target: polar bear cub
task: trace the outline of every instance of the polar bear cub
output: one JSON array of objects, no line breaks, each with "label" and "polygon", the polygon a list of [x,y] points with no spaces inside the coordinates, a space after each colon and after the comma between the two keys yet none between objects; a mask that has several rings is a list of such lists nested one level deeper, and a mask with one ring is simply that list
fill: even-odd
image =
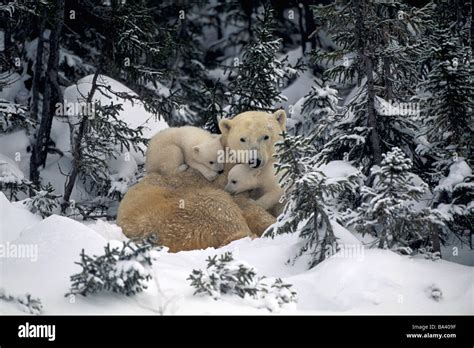
[{"label": "polar bear cub", "polygon": [[220,136],[199,128],[190,126],[168,128],[158,133],[152,137],[147,148],[145,166],[147,173],[153,172],[157,172],[163,175],[172,175],[176,173],[184,171],[189,167],[196,169],[209,181],[214,180],[218,175],[223,173],[224,167],[224,163],[218,163],[218,157],[219,151],[223,151]]},{"label": "polar bear cub", "polygon": [[259,190],[260,197],[254,202],[258,205],[267,210],[270,210],[279,204],[284,192],[278,183],[278,179],[273,170],[273,165],[268,165],[261,169],[253,169],[246,164],[237,164],[229,171],[227,184],[224,190],[232,194],[236,194],[252,190]]}]

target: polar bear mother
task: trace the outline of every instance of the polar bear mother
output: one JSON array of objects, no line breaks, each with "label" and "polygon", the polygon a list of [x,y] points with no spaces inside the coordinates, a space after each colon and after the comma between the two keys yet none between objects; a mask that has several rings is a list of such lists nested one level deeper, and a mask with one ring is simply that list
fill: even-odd
[{"label": "polar bear mother", "polygon": [[[119,206],[117,222],[129,238],[141,238],[154,233],[158,238],[158,244],[165,245],[173,252],[211,247],[219,247],[237,239],[248,236],[261,235],[265,229],[275,221],[274,217],[251,200],[242,196],[231,196],[223,190],[227,182],[227,174],[233,164],[226,162],[225,173],[212,182],[207,181],[199,172],[190,169],[172,176],[163,176],[157,173],[148,173],[143,180],[129,189]],[[221,120],[219,125],[222,135],[221,140],[223,146],[231,151],[252,151],[256,157],[252,159],[251,166],[262,169],[267,166],[273,166],[275,149],[274,144],[280,140],[280,135],[286,128],[286,114],[282,109],[272,114],[258,111],[243,112],[232,119]]]}]

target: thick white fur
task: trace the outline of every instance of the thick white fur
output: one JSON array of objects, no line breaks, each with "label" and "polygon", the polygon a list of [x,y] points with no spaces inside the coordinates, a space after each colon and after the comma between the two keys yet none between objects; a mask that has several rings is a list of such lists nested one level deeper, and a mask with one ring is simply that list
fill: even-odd
[{"label": "thick white fur", "polygon": [[218,155],[218,151],[223,149],[221,142],[220,136],[199,128],[190,126],[169,128],[159,132],[150,140],[147,150],[145,166],[147,173],[157,172],[163,175],[172,175],[183,171],[190,167],[199,171],[207,180],[212,181],[221,173],[224,168],[224,164],[217,161]]}]

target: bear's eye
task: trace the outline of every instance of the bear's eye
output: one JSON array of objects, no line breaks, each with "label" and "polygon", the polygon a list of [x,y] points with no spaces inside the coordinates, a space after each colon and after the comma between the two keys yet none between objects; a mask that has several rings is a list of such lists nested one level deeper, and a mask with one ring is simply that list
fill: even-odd
[{"label": "bear's eye", "polygon": [[209,161],[209,164],[213,165],[214,163],[214,161]]},{"label": "bear's eye", "polygon": [[236,184],[238,182],[235,180],[231,180],[231,182],[232,184]]},{"label": "bear's eye", "polygon": [[267,135],[265,135],[263,139],[265,140],[269,140],[269,136]]},{"label": "bear's eye", "polygon": [[242,142],[245,142],[245,139],[244,138],[240,138],[241,143]]}]

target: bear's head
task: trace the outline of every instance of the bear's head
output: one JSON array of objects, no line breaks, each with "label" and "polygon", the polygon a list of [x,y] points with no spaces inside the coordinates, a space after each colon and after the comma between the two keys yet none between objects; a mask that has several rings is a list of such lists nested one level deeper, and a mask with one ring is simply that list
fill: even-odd
[{"label": "bear's head", "polygon": [[221,135],[213,134],[211,139],[207,141],[193,147],[192,155],[194,160],[217,174],[221,174],[224,168],[224,164],[218,161],[218,156],[221,151],[223,151],[223,147],[221,141]]},{"label": "bear's head", "polygon": [[258,177],[262,171],[259,169],[254,169],[250,168],[247,164],[238,164],[233,167],[229,172],[227,176],[228,180],[224,190],[231,194],[236,194],[255,189],[258,185]]},{"label": "bear's head", "polygon": [[273,156],[275,152],[274,144],[281,139],[281,133],[286,130],[286,114],[284,110],[278,110],[274,114],[258,111],[250,111],[239,114],[232,119],[222,119],[219,123],[219,127],[222,134],[222,144],[232,150],[247,153],[248,163],[252,168],[263,168],[269,163],[273,163]]}]

